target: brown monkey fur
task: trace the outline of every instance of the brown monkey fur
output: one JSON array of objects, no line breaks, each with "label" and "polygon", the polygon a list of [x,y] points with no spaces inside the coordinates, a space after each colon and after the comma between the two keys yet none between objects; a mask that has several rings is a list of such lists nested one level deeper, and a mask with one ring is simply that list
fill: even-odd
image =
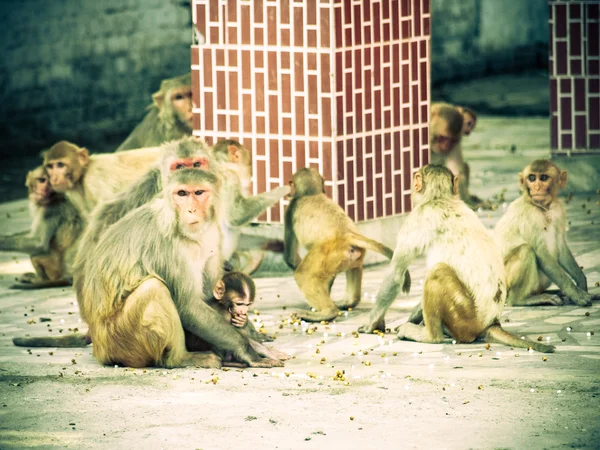
[{"label": "brown monkey fur", "polygon": [[236,251],[241,235],[241,227],[247,225],[250,221],[275,204],[282,198],[289,194],[290,190],[289,186],[282,186],[255,196],[250,196],[252,169],[252,156],[249,150],[236,141],[232,140],[221,140],[214,145],[211,150],[213,156],[221,168],[224,181],[222,192],[222,200],[225,211],[225,221],[222,228],[223,234],[223,255],[225,259],[231,261],[233,266],[247,273],[251,273],[259,267],[264,254],[261,250]]},{"label": "brown monkey fur", "polygon": [[463,106],[456,106],[456,109],[461,113],[463,117],[463,121],[462,134],[464,136],[468,136],[475,129],[477,122],[477,116],[475,112],[471,109],[467,107]]},{"label": "brown monkey fur", "polygon": [[30,254],[31,261],[36,273],[26,273],[19,279],[21,283],[13,285],[12,288],[33,289],[50,287],[65,286],[71,284],[71,268],[76,250],[76,244],[82,232],[84,224],[76,209],[63,195],[54,191],[49,182],[48,176],[43,165],[27,173],[25,185],[28,189],[29,209],[32,220],[32,228],[29,234],[4,237],[0,238],[0,249],[22,251]]},{"label": "brown monkey fur", "polygon": [[248,339],[227,323],[204,301],[221,276],[219,212],[219,179],[213,172],[185,168],[171,173],[163,183],[162,195],[126,215],[101,236],[93,251],[79,251],[74,269],[74,284],[81,316],[88,323],[95,356],[101,364],[118,364],[134,367],[154,366],[161,367],[174,367],[190,365],[220,367],[220,359],[213,354],[190,352],[185,347],[184,329],[209,343],[221,354],[231,354],[235,360],[253,367],[270,367],[283,365],[280,361],[261,357],[251,346]]},{"label": "brown monkey fur", "polygon": [[494,233],[503,255],[506,269],[508,290],[507,301],[509,305],[529,306],[542,304],[559,305],[564,302],[560,296],[545,292],[552,283],[556,284],[566,299],[582,306],[589,306],[593,299],[600,297],[591,295],[587,291],[587,281],[583,272],[575,260],[567,244],[566,235],[566,216],[564,207],[558,197],[559,191],[565,188],[567,181],[567,172],[548,160],[535,160],[519,174],[520,185],[522,192],[521,197],[511,203],[506,212],[497,224]]},{"label": "brown monkey fur", "polygon": [[456,198],[458,179],[448,169],[441,166],[430,165],[422,168],[414,175],[412,197],[413,209],[406,219],[398,233],[397,244],[392,261],[392,271],[384,280],[378,293],[375,307],[371,311],[368,324],[360,327],[359,332],[371,332],[376,329],[383,330],[385,313],[398,294],[399,286],[411,261],[419,255],[426,253],[429,270],[425,283],[422,302],[424,326],[406,322],[397,328],[398,338],[431,343],[442,342],[444,326],[457,342],[469,343],[480,337],[489,342],[496,342],[515,347],[531,348],[543,352],[553,352],[554,347],[527,340],[523,340],[501,329],[500,320],[506,295],[505,273],[501,253],[474,212]]},{"label": "brown monkey fur", "polygon": [[436,103],[431,105],[430,132],[431,163],[447,167],[460,180],[459,193],[461,199],[472,209],[476,209],[480,207],[491,208],[490,204],[469,193],[470,168],[463,158],[461,142],[464,131],[464,118],[472,112],[464,113],[467,109],[443,103]]},{"label": "brown monkey fur", "polygon": [[49,149],[44,155],[44,164],[54,190],[64,194],[75,206],[79,212],[86,220],[94,207],[100,202],[109,199],[139,178],[148,171],[159,155],[159,148],[146,148],[128,151],[117,154],[98,154],[90,155],[87,149],[65,141],[60,141]]},{"label": "brown monkey fur", "polygon": [[[288,360],[290,356],[275,349],[271,349],[262,344],[265,340],[265,335],[256,331],[248,316],[249,307],[254,303],[256,290],[254,282],[250,276],[242,272],[231,272],[225,274],[215,287],[212,298],[207,303],[221,315],[225,321],[235,327],[248,338],[251,345],[255,350],[273,359]],[[186,347],[204,349],[209,347],[199,339],[192,335],[186,333]],[[231,358],[227,354],[224,358],[225,365]]]},{"label": "brown monkey fur", "polygon": [[191,135],[193,128],[191,74],[189,73],[177,77],[163,80],[159,90],[152,95],[153,103],[149,107],[149,111],[145,117],[135,128],[122,144],[117,148],[117,152],[133,149],[158,146],[165,142]]},{"label": "brown monkey fur", "polygon": [[[362,293],[362,266],[367,248],[391,258],[393,252],[390,248],[361,235],[353,222],[340,207],[324,194],[324,180],[315,168],[304,168],[295,173],[290,184],[292,191],[290,195],[291,200],[285,215],[284,238],[284,260],[294,271],[295,280],[312,308],[317,311],[298,311],[297,316],[305,320],[312,321],[331,320],[338,316],[339,308],[348,308],[356,306],[360,301]],[[344,301],[336,305],[329,296],[330,287],[336,275],[346,271],[346,297]],[[304,259],[299,260],[298,251],[301,247],[306,248],[308,252]],[[410,280],[407,276],[407,282],[404,287],[406,293],[410,287]]]}]

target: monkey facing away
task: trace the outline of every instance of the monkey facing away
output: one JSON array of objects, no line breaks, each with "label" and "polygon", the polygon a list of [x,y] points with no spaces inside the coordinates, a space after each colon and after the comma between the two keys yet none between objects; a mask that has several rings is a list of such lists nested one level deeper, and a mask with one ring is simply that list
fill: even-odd
[{"label": "monkey facing away", "polygon": [[516,347],[531,347],[537,351],[552,352],[555,347],[519,338],[501,329],[500,320],[506,295],[505,272],[501,254],[491,237],[474,212],[455,196],[458,192],[458,179],[446,168],[434,165],[427,165],[414,174],[412,197],[413,209],[399,231],[390,274],[385,278],[377,295],[376,305],[371,312],[368,323],[358,329],[361,333],[385,329],[384,315],[399,293],[399,284],[403,282],[408,265],[416,256],[426,253],[429,270],[425,282],[422,302],[424,326],[406,322],[397,328],[398,338],[422,342],[437,343],[443,340],[444,327],[457,342],[469,343],[481,336],[488,341],[501,343]]},{"label": "monkey facing away", "polygon": [[[259,333],[248,319],[248,312],[255,299],[256,288],[254,282],[250,276],[241,272],[229,272],[224,275],[214,288],[213,296],[207,303],[218,312],[226,322],[239,329],[239,331],[247,337],[252,347],[260,353],[273,359],[288,360],[290,356],[275,349],[271,349],[262,344],[266,339],[266,335]],[[186,333],[186,345],[188,349],[193,348],[205,349],[207,347],[197,337]],[[224,363],[227,364],[229,356],[225,356]]]},{"label": "monkey facing away", "polygon": [[464,113],[465,109],[456,107],[452,105],[443,103],[436,103],[431,106],[430,129],[430,139],[431,163],[447,167],[460,180],[459,193],[461,199],[470,207],[474,209],[481,207],[490,208],[490,204],[469,193],[470,168],[463,158],[461,142],[463,134],[468,134],[470,130],[464,127],[464,119],[469,113]]},{"label": "monkey facing away", "polygon": [[29,234],[24,235],[10,236],[0,238],[0,249],[22,251],[30,254],[31,262],[36,272],[24,274],[20,279],[20,283],[12,286],[13,288],[34,289],[69,285],[71,281],[71,267],[76,251],[76,245],[83,230],[84,223],[74,206],[62,195],[52,190],[45,168],[41,166],[27,173],[25,185],[28,189],[29,209],[32,220],[32,228]]},{"label": "monkey facing away", "polygon": [[[339,308],[355,307],[360,301],[362,293],[362,266],[366,250],[373,250],[391,259],[393,251],[382,244],[361,235],[353,222],[340,207],[324,194],[324,180],[315,168],[304,168],[295,173],[290,184],[292,190],[290,194],[291,200],[285,215],[284,234],[284,258],[289,267],[293,269],[296,282],[314,311],[300,311],[296,313],[298,317],[310,321],[330,320],[338,316]],[[346,297],[344,301],[336,305],[330,297],[330,287],[336,275],[346,271]],[[301,247],[306,248],[307,254],[300,262],[298,252]],[[410,279],[407,275],[403,290],[408,293],[410,287]]]},{"label": "monkey facing away", "polygon": [[545,304],[560,305],[563,301],[560,296],[545,292],[552,283],[556,284],[565,298],[579,305],[589,306],[593,299],[600,297],[591,295],[587,291],[587,281],[583,272],[575,260],[567,244],[566,235],[566,216],[564,207],[558,198],[559,191],[565,187],[567,182],[567,172],[558,168],[553,162],[546,160],[535,160],[519,174],[522,196],[511,203],[506,212],[495,227],[494,234],[503,254],[507,275],[507,284],[508,288],[507,301],[509,305],[529,306]]},{"label": "monkey facing away", "polygon": [[150,169],[159,156],[159,148],[146,148],[128,151],[117,154],[100,154],[90,155],[87,149],[79,147],[66,141],[60,141],[49,149],[44,155],[44,165],[50,178],[50,182],[54,190],[64,194],[71,201],[86,220],[97,203],[109,199],[139,178]]},{"label": "monkey facing away", "polygon": [[213,172],[185,168],[172,172],[163,187],[162,195],[131,212],[113,225],[100,238],[93,251],[79,251],[74,268],[74,285],[82,318],[88,323],[95,357],[103,364],[118,364],[134,367],[156,366],[161,367],[174,367],[190,365],[220,367],[220,359],[214,355],[187,351],[185,345],[184,329],[212,345],[219,354],[232,354],[235,361],[254,367],[270,367],[283,365],[280,361],[261,357],[251,346],[246,337],[225,321],[205,301],[222,274],[218,201],[220,182]]},{"label": "monkey facing away", "polygon": [[189,73],[177,77],[163,80],[159,90],[152,95],[153,104],[149,107],[150,110],[142,121],[135,128],[122,144],[117,148],[117,152],[125,150],[158,146],[165,142],[191,135],[193,127],[191,74]]}]

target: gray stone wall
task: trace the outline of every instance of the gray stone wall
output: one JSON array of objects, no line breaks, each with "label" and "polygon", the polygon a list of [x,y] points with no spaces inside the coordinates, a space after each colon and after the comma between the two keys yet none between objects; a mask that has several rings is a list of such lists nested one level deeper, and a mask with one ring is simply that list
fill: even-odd
[{"label": "gray stone wall", "polygon": [[547,0],[431,0],[432,85],[439,84],[446,81],[490,74],[531,69],[548,69],[548,7]]},{"label": "gray stone wall", "polygon": [[5,156],[21,151],[30,154],[60,139],[70,140],[96,151],[112,150],[144,115],[152,93],[158,88],[161,80],[189,71],[190,60],[191,24],[190,1],[184,0],[1,0],[0,5],[0,26],[3,36],[0,40],[0,116],[1,154]]}]

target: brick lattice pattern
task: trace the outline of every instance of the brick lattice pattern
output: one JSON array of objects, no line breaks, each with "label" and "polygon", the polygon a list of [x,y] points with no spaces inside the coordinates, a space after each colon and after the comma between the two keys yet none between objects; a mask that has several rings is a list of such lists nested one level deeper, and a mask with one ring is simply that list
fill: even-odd
[{"label": "brick lattice pattern", "polygon": [[595,154],[600,153],[600,8],[599,2],[549,0],[550,18],[550,62],[551,146],[553,155],[578,153]]},{"label": "brick lattice pattern", "polygon": [[[194,133],[210,142],[225,138],[239,139],[254,155],[255,192],[260,192],[285,184],[297,169],[308,166],[316,167],[326,179],[326,193],[341,205],[353,220],[362,221],[399,214],[410,210],[410,182],[413,171],[428,161],[429,72],[430,26],[429,0],[344,0],[277,1],[243,0],[193,0],[193,22],[206,43],[192,47],[192,75],[194,94]],[[284,208],[283,202],[261,217],[262,221],[281,222]]]}]

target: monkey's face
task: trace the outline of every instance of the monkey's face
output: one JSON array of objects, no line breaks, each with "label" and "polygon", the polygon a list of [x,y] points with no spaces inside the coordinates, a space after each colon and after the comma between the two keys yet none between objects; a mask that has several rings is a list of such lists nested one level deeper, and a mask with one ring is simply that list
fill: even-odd
[{"label": "monkey's face", "polygon": [[210,209],[212,194],[210,186],[203,184],[196,184],[192,185],[181,184],[173,187],[171,192],[174,206],[178,214],[179,221],[182,227],[187,231],[193,233],[199,230],[202,224],[211,217]]},{"label": "monkey's face", "polygon": [[241,293],[234,290],[230,290],[225,293],[225,304],[229,304],[228,310],[231,315],[231,324],[237,327],[243,327],[246,323],[248,319],[248,312],[252,302],[247,292]]},{"label": "monkey's face", "polygon": [[178,88],[173,89],[170,94],[171,105],[181,123],[188,126],[191,130],[193,128],[192,97],[192,93],[191,86],[183,86]]},{"label": "monkey's face", "polygon": [[[460,141],[461,137],[460,132],[460,128],[455,129],[458,133],[453,133],[449,123],[444,117],[438,116],[432,119],[430,126],[431,139],[430,140],[430,146],[431,150],[437,153],[445,155],[450,153]],[[459,114],[457,111],[455,114]]]},{"label": "monkey's face", "polygon": [[51,187],[58,192],[63,192],[73,188],[75,180],[74,173],[78,168],[73,167],[76,163],[76,161],[72,161],[68,158],[61,158],[54,160],[48,160],[45,165],[45,168],[48,174]]},{"label": "monkey's face", "polygon": [[476,125],[476,118],[471,114],[467,112],[463,112],[463,123],[462,134],[467,136],[472,132]]},{"label": "monkey's face", "polygon": [[552,203],[555,192],[556,175],[553,170],[549,170],[542,172],[535,172],[526,170],[521,179],[521,184],[528,193],[533,203],[544,207],[548,207]]},{"label": "monkey's face", "polygon": [[29,191],[29,198],[35,203],[41,206],[47,203],[54,192],[51,185],[48,177],[45,172],[45,171],[41,170],[35,174],[34,172],[30,173],[27,179],[27,184]]}]

